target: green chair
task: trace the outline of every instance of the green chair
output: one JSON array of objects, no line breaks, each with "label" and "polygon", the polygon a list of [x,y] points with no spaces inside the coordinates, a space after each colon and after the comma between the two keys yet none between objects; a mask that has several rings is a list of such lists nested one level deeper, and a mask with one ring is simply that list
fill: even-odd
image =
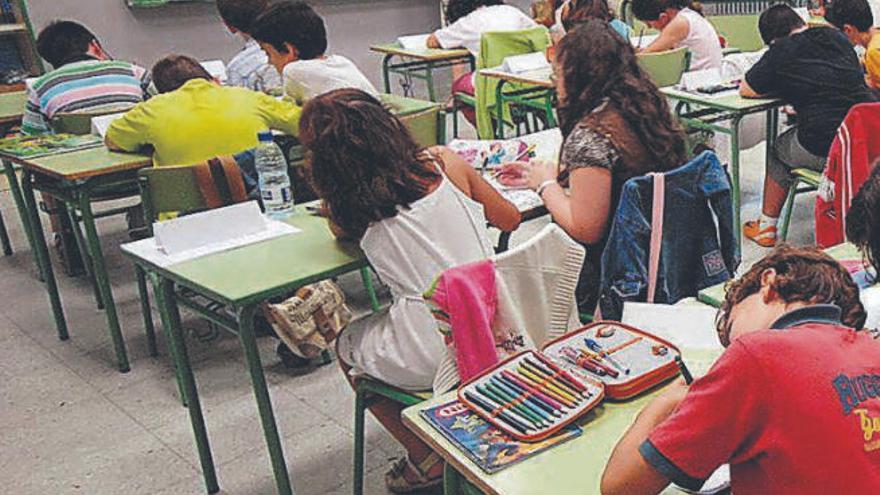
[{"label": "green chair", "polygon": [[676,49],[662,52],[650,53],[641,53],[636,56],[642,69],[646,71],[656,85],[661,88],[678,84],[681,80],[682,75],[686,70],[688,63],[688,49],[684,47]]},{"label": "green chair", "polygon": [[782,216],[782,221],[779,232],[779,238],[782,242],[786,241],[797,194],[813,191],[818,189],[822,179],[822,172],[803,168],[793,169],[794,181],[789,189]]},{"label": "green chair", "polygon": [[91,118],[117,113],[123,110],[118,109],[110,110],[91,112],[65,112],[56,114],[51,121],[51,126],[54,131],[58,133],[81,135],[91,134]]},{"label": "green chair", "polygon": [[401,119],[420,146],[428,147],[446,143],[445,113],[441,111],[441,104],[390,94],[382,94],[379,99],[388,107],[391,112]]},{"label": "green chair", "polygon": [[[506,57],[545,51],[550,42],[548,30],[543,26],[517,31],[489,32],[482,34],[481,47],[476,66],[477,74],[476,79],[475,96],[459,93],[453,95],[455,102],[475,108],[479,139],[493,139],[496,135],[493,119],[498,123],[499,128],[503,127],[505,122],[511,123],[510,105],[504,105],[503,115],[496,115],[496,90],[500,81],[496,79],[479,76],[479,70],[500,67]],[[552,91],[545,91],[538,97],[511,98],[509,102],[543,113],[546,121],[553,123],[552,106]],[[509,93],[529,88],[525,85],[510,85]],[[453,110],[454,137],[457,137],[457,109]]]},{"label": "green chair", "polygon": [[355,406],[354,441],[354,460],[353,491],[354,495],[363,495],[363,482],[365,459],[365,418],[367,409],[376,399],[383,398],[388,399],[407,407],[415,405],[431,397],[430,393],[424,394],[408,392],[399,389],[369,377],[358,378],[355,384],[356,395]]},{"label": "green chair", "polygon": [[713,25],[720,35],[724,37],[728,46],[738,49],[743,52],[752,52],[760,50],[764,48],[764,43],[760,35],[758,27],[759,15],[723,15],[719,16],[711,16],[706,19]]}]

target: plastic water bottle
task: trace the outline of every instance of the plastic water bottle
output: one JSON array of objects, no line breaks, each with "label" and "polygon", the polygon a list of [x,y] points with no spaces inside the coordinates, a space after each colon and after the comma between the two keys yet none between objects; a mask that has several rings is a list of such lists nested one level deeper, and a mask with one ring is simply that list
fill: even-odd
[{"label": "plastic water bottle", "polygon": [[294,213],[294,200],[286,161],[280,148],[274,143],[272,133],[268,131],[263,131],[258,134],[260,144],[256,150],[255,165],[258,175],[260,194],[266,215],[274,219],[283,219]]}]

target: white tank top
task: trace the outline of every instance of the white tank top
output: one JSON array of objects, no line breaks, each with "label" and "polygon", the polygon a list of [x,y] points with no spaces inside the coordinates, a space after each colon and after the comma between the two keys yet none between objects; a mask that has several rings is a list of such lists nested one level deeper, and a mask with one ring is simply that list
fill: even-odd
[{"label": "white tank top", "polygon": [[422,296],[437,276],[449,268],[486,259],[494,254],[488,234],[483,206],[465,195],[444,175],[441,183],[436,190],[412,204],[410,209],[400,208],[397,216],[370,224],[360,244],[374,269],[391,290],[393,301],[389,312],[372,317],[362,335],[352,339],[352,358],[359,369],[376,378],[405,389],[414,390],[429,389],[446,350],[437,326]]},{"label": "white tank top", "polygon": [[688,36],[675,47],[678,48],[683,46],[688,48],[691,54],[691,61],[690,70],[699,70],[716,68],[720,69],[723,56],[718,34],[709,21],[698,13],[689,8],[685,8],[680,11],[678,15],[683,17],[689,24]]}]

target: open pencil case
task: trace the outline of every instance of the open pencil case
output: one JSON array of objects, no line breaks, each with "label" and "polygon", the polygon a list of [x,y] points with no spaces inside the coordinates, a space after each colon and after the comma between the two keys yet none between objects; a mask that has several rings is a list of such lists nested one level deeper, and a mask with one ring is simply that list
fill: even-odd
[{"label": "open pencil case", "polygon": [[542,351],[525,351],[509,358],[461,385],[458,390],[458,399],[483,418],[513,438],[524,441],[540,441],[552,435],[601,403],[605,397],[618,400],[630,398],[674,377],[680,372],[675,358],[680,355],[680,350],[668,341],[618,322],[597,322],[571,332],[546,344]]}]

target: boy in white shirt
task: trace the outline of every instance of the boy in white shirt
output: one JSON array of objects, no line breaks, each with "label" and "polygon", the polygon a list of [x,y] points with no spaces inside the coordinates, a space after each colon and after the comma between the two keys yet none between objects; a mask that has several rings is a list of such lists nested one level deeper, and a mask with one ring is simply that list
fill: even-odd
[{"label": "boy in white shirt", "polygon": [[314,97],[336,89],[353,88],[362,90],[373,95],[378,95],[378,91],[353,62],[343,56],[326,54],[328,42],[324,21],[310,6],[301,1],[276,3],[260,15],[254,23],[252,34],[268,57],[269,62],[282,76],[285,95],[302,104]]},{"label": "boy in white shirt", "polygon": [[246,43],[243,49],[231,59],[227,66],[227,85],[232,86],[244,87],[256,91],[268,93],[281,88],[281,78],[277,71],[268,62],[268,58],[259,45],[249,34],[254,21],[268,6],[268,0],[217,0],[217,7],[220,15],[228,31],[232,34],[243,39]]},{"label": "boy in white shirt", "polygon": [[486,32],[523,30],[537,26],[536,22],[516,7],[505,5],[503,0],[449,0],[446,9],[446,15],[448,26],[434,32],[429,38],[427,43],[429,48],[466,48],[476,57],[479,52],[482,34]]}]

